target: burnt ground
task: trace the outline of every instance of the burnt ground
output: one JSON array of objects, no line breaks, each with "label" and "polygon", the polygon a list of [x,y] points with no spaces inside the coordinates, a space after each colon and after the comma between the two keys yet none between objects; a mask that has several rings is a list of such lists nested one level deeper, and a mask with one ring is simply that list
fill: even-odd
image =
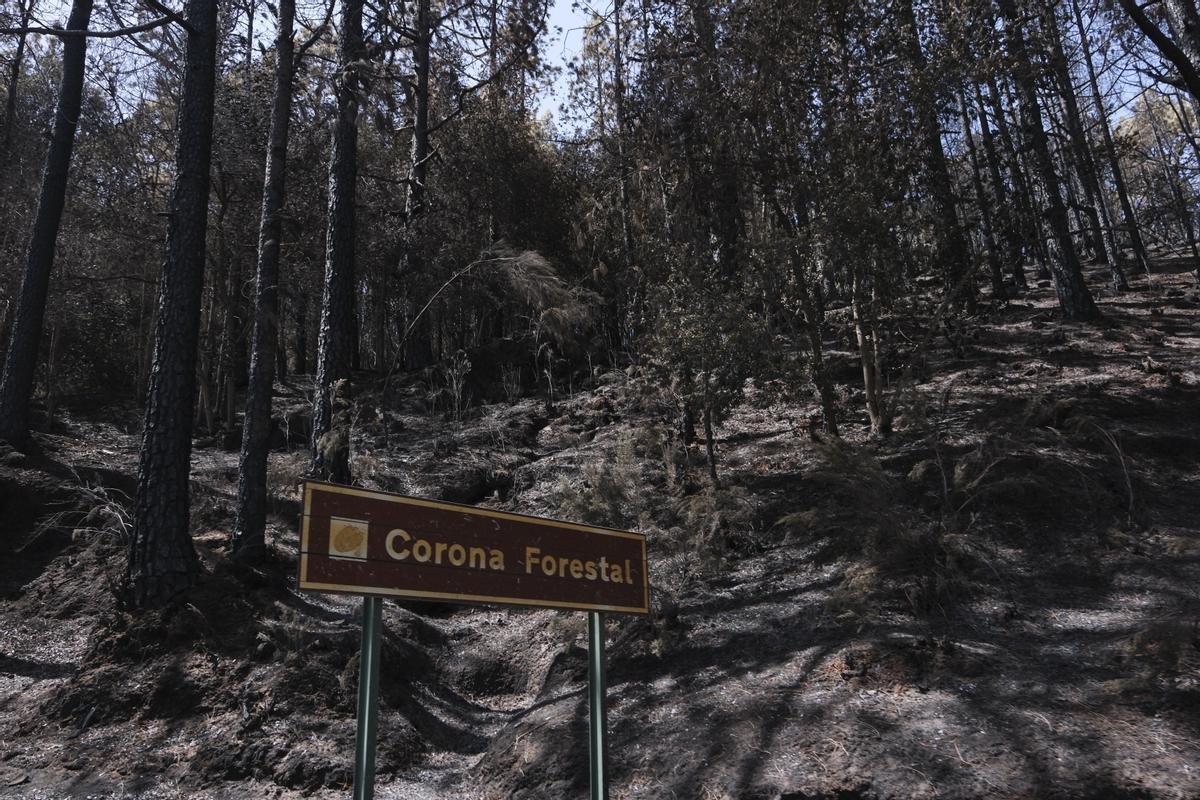
[{"label": "burnt ground", "polygon": [[[898,386],[898,430],[884,442],[868,441],[851,353],[831,339],[833,365],[843,372],[844,442],[814,441],[806,430],[814,399],[760,384],[716,435],[723,488],[707,486],[703,446],[681,449],[668,434],[667,417],[623,372],[598,376],[594,387],[561,398],[550,414],[536,398],[474,409],[459,423],[437,411],[436,386],[410,376],[384,399],[363,388],[355,424],[354,471],[364,486],[643,529],[650,538],[655,614],[609,620],[613,798],[1200,798],[1200,298],[1188,272],[1135,278],[1135,292],[1100,298],[1108,322],[1100,326],[1061,324],[1047,285],[945,333]],[[9,549],[0,571],[0,797],[342,797],[350,780],[358,640],[357,601],[291,591],[305,422],[303,385],[291,384],[277,401],[279,450],[272,455],[271,559],[254,571],[229,562],[225,548],[236,488],[237,454],[202,440],[194,453],[193,522],[204,571],[199,588],[177,607],[134,618],[117,603],[138,442],[134,408],[70,409],[30,457],[0,452],[0,530]],[[584,619],[582,614],[387,602],[379,758],[381,798],[561,798],[586,796]],[[892,333],[900,363],[916,335],[901,319]]]}]

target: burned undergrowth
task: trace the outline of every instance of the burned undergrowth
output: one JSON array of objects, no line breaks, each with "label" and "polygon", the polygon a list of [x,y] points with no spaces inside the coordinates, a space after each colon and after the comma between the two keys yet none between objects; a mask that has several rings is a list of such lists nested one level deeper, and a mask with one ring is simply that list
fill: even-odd
[{"label": "burned undergrowth", "polygon": [[[712,484],[705,442],[680,440],[676,405],[652,397],[634,376],[610,370],[548,412],[542,398],[432,412],[419,380],[396,382],[385,399],[364,380],[352,441],[353,469],[364,486],[645,531],[651,544],[652,614],[608,619],[614,781],[622,797],[880,797],[1089,795],[1173,797],[1200,787],[1185,769],[1200,757],[1198,468],[1200,380],[1187,346],[1169,346],[1154,330],[1167,323],[1182,343],[1184,311],[1150,318],[1115,304],[1104,337],[1045,324],[1037,303],[1014,304],[984,320],[958,345],[933,348],[918,381],[900,392],[894,433],[871,439],[853,391],[840,398],[844,435],[830,438],[806,425],[817,398],[785,387],[746,385],[745,401],[715,433],[720,482]],[[0,716],[14,734],[2,761],[19,794],[159,792],[212,797],[249,792],[337,796],[351,781],[360,610],[355,599],[294,592],[298,484],[304,472],[302,388],[290,386],[277,405],[267,561],[253,569],[229,559],[237,454],[203,443],[194,454],[193,520],[202,572],[195,591],[173,606],[136,616],[121,605],[134,436],[84,414],[64,414],[57,433],[40,438],[44,461],[4,460],[0,475],[14,567],[6,572]],[[378,761],[382,790],[422,797],[557,798],[579,794],[586,786],[584,629],[579,615],[387,601]]]}]

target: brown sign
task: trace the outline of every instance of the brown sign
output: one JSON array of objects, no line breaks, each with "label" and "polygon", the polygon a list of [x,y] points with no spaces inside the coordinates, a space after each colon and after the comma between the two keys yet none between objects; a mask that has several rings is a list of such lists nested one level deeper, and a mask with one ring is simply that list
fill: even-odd
[{"label": "brown sign", "polygon": [[640,534],[316,482],[306,482],[302,524],[299,587],[306,590],[389,595],[460,602],[501,603],[545,607],[635,613],[648,613],[648,581],[645,537]]}]

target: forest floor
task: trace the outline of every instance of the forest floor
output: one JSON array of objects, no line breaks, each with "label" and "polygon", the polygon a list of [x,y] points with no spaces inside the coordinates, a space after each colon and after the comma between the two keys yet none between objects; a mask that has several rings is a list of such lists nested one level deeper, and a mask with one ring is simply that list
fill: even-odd
[{"label": "forest floor", "polygon": [[[722,489],[707,485],[703,445],[684,450],[667,434],[662,409],[641,397],[623,373],[603,374],[592,388],[559,398],[551,415],[536,398],[474,409],[459,423],[428,409],[427,387],[409,380],[383,400],[364,389],[355,423],[353,470],[362,486],[642,529],[649,534],[655,613],[648,618],[610,618],[610,725],[613,798],[1195,798],[1200,796],[1200,303],[1192,275],[1165,268],[1124,296],[1103,295],[1104,325],[1061,324],[1047,284],[938,338],[901,399],[895,434],[880,442],[867,440],[860,389],[842,390],[844,443],[814,440],[806,426],[816,403],[757,386],[716,434]],[[257,571],[231,563],[225,551],[236,489],[237,454],[201,440],[193,455],[193,524],[205,574],[185,604],[137,618],[117,604],[136,466],[138,411],[131,406],[67,410],[30,456],[0,451],[0,530],[13,547],[0,570],[0,797],[344,797],[351,775],[360,604],[355,599],[294,592],[305,387],[289,382],[277,400],[281,446],[272,456],[271,560]],[[388,601],[378,760],[380,798],[567,798],[587,795],[584,615]],[[832,362],[852,388],[857,367],[846,346],[831,339]]]}]

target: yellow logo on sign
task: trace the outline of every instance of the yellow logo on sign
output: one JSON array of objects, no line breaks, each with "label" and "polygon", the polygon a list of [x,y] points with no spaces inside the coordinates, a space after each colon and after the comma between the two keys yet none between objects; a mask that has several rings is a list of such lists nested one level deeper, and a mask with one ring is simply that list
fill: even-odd
[{"label": "yellow logo on sign", "polygon": [[362,560],[367,559],[368,541],[368,523],[364,521],[335,517],[330,517],[329,555],[334,558]]}]

